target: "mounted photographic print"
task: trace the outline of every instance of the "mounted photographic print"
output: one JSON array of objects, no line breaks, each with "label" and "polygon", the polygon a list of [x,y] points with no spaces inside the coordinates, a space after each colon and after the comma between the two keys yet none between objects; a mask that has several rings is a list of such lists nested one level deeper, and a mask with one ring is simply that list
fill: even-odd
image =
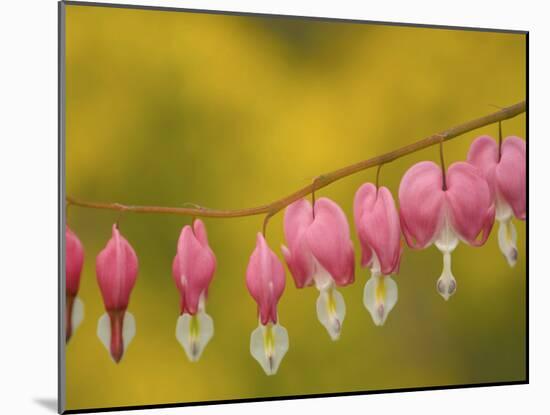
[{"label": "mounted photographic print", "polygon": [[60,293],[59,412],[86,412],[120,408],[144,408],[510,384],[528,383],[527,162],[527,32],[132,6],[67,1],[60,3]]}]

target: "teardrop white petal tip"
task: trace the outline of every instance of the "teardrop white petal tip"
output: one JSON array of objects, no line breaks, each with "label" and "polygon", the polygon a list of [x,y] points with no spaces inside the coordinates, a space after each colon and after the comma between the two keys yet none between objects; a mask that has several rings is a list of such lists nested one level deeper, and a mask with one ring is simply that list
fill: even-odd
[{"label": "teardrop white petal tip", "polygon": [[207,345],[213,336],[214,332],[214,328],[213,319],[205,312],[201,310],[197,314],[193,315],[185,313],[180,316],[177,321],[175,334],[178,341],[182,346],[189,360],[192,362],[198,361]]},{"label": "teardrop white petal tip", "polygon": [[514,267],[517,261],[518,256],[517,243],[517,234],[515,226],[510,217],[507,220],[499,222],[498,239],[499,248],[505,257],[510,267]]},{"label": "teardrop white petal tip", "polygon": [[289,348],[289,340],[287,330],[278,324],[269,324],[265,325],[260,324],[252,333],[250,340],[250,351],[255,360],[260,364],[267,376],[276,374],[282,360]]},{"label": "teardrop white petal tip", "polygon": [[451,254],[447,252],[443,254],[444,258],[444,265],[442,274],[438,280],[436,284],[436,288],[439,294],[447,301],[456,291],[457,284],[451,270]]},{"label": "teardrop white petal tip", "polygon": [[123,339],[124,351],[126,351],[129,345],[135,336],[136,332],[136,325],[134,315],[129,312],[125,312],[123,323]]},{"label": "teardrop white petal tip", "polygon": [[364,305],[369,312],[376,326],[383,326],[390,312],[394,307],[398,299],[398,290],[396,282],[389,276],[379,275],[373,275],[365,284],[363,300]]},{"label": "teardrop white petal tip", "polygon": [[72,308],[71,319],[71,331],[73,335],[82,322],[84,318],[84,305],[82,301],[81,301],[79,297],[75,297]]},{"label": "teardrop white petal tip", "polygon": [[339,339],[346,312],[346,308],[343,296],[332,286],[330,286],[321,290],[316,305],[318,320],[323,324],[332,340],[335,341]]},{"label": "teardrop white petal tip", "polygon": [[[101,342],[104,346],[115,363],[117,363],[111,354],[111,322],[108,314],[104,313],[98,320],[97,335]],[[129,345],[135,336],[136,332],[136,325],[134,316],[129,312],[126,311],[124,316],[122,330],[122,335],[123,353],[125,354]]]}]

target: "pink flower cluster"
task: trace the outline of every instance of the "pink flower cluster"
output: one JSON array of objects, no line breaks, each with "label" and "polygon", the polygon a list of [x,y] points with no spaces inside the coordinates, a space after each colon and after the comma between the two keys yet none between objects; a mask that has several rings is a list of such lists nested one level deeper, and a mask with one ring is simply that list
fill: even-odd
[{"label": "pink flower cluster", "polygon": [[[390,276],[398,272],[403,251],[402,234],[407,245],[413,249],[423,249],[433,244],[443,253],[443,271],[436,284],[437,291],[446,300],[456,292],[457,284],[451,270],[451,254],[460,241],[472,246],[481,246],[486,242],[496,218],[500,223],[498,238],[499,246],[508,263],[513,267],[518,257],[516,232],[511,218],[526,219],[526,155],[525,142],[517,137],[507,137],[500,147],[491,137],[481,136],[472,143],[466,162],[453,163],[445,172],[435,163],[426,161],[415,164],[405,174],[398,188],[399,211],[389,189],[365,182],[356,192],[353,205],[354,222],[361,248],[361,266],[370,268],[371,276],[364,288],[363,301],[375,324],[383,325],[398,299],[397,283]],[[297,288],[315,286],[319,291],[316,308],[318,318],[333,340],[339,339],[346,312],[344,298],[337,288],[353,283],[355,276],[355,255],[347,219],[342,209],[329,198],[321,198],[312,203],[302,198],[287,207],[284,217],[284,233],[286,244],[280,249]],[[181,231],[172,268],[174,282],[180,293],[180,314],[176,327],[176,336],[191,361],[197,361],[214,332],[213,320],[205,311],[208,289],[216,269],[216,258],[209,244],[204,223],[197,219]],[[287,330],[279,324],[277,306],[285,288],[285,270],[283,264],[270,247],[262,234],[258,232],[255,248],[250,257],[246,273],[246,285],[258,308],[258,326],[251,334],[250,351],[267,375],[275,374],[289,346]],[[130,295],[138,274],[138,260],[133,248],[121,234],[117,226],[113,225],[111,239],[97,257],[96,265],[97,279],[107,312],[99,320],[97,334],[115,362],[119,362],[135,333],[135,318],[127,311]],[[84,256],[82,245],[74,233],[66,227],[66,336],[67,342],[83,317],[83,306],[77,297]]]}]

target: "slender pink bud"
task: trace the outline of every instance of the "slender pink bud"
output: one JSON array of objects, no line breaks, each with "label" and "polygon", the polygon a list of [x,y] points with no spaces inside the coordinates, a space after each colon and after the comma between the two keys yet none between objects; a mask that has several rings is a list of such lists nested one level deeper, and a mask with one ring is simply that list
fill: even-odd
[{"label": "slender pink bud", "polygon": [[65,315],[66,333],[66,341],[68,341],[72,335],[74,322],[73,319],[73,309],[79,288],[80,281],[84,258],[84,251],[81,243],[77,236],[72,232],[70,228],[66,225],[66,311]]},{"label": "slender pink bud", "polygon": [[138,271],[138,260],[134,250],[120,232],[115,223],[112,228],[112,236],[105,247],[99,254],[96,261],[96,267],[97,279],[110,322],[110,343],[109,347],[112,358],[118,363],[124,354],[123,327],[131,291],[135,283]]},{"label": "slender pink bud", "polygon": [[251,333],[250,342],[250,353],[260,365],[268,376],[273,375],[277,372],[280,364],[289,347],[288,331],[278,323],[277,305],[285,287],[285,273],[283,264],[269,247],[263,235],[258,232],[255,250],[250,257],[246,273],[246,285],[251,295],[258,305],[259,323],[257,328]]},{"label": "slender pink bud", "polygon": [[269,247],[262,234],[258,232],[255,250],[250,257],[246,273],[246,282],[248,290],[258,305],[258,311],[260,316],[261,324],[265,325],[269,323],[277,323],[277,304],[284,291],[285,285],[285,273],[284,268],[281,262],[275,254]]},{"label": "slender pink bud", "polygon": [[180,314],[176,326],[176,337],[184,349],[190,361],[198,361],[204,349],[214,334],[214,326],[213,319],[206,312],[206,300],[209,285],[213,278],[216,267],[216,258],[208,243],[205,224],[198,219],[193,221],[192,227],[188,225],[183,228],[178,241],[177,252],[172,265],[173,275],[176,286],[180,292]]},{"label": "slender pink bud", "polygon": [[78,237],[71,230],[67,225],[66,227],[66,288],[67,294],[73,297],[77,295],[79,287],[84,258],[84,251],[81,243]]},{"label": "slender pink bud", "polygon": [[209,285],[213,278],[216,267],[216,258],[209,246],[205,227],[203,222],[199,218],[193,222],[193,229],[188,225],[183,228],[178,242],[177,253],[173,262],[173,277],[176,285],[181,294],[180,313],[186,312],[191,315],[195,315],[201,306],[201,298],[203,302],[207,295]]}]

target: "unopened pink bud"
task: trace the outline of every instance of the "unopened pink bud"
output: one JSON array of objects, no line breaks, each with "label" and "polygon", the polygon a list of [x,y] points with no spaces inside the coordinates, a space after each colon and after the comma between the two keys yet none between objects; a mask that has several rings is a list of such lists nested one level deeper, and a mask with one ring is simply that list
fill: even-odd
[{"label": "unopened pink bud", "polygon": [[81,243],[78,237],[71,230],[67,225],[65,238],[66,248],[66,305],[65,319],[66,331],[66,341],[68,341],[72,335],[74,323],[73,318],[73,310],[75,303],[75,299],[79,289],[80,281],[84,258],[84,251]]},{"label": "unopened pink bud", "polygon": [[284,268],[281,262],[275,254],[269,247],[262,234],[258,232],[257,236],[256,247],[251,256],[248,265],[246,273],[246,282],[248,290],[257,303],[261,324],[265,325],[269,323],[277,323],[277,304],[285,288],[285,273]]},{"label": "unopened pink bud", "polygon": [[213,278],[216,267],[216,258],[208,243],[206,230],[203,222],[199,218],[193,222],[193,228],[186,226],[183,228],[178,242],[177,251],[172,268],[174,281],[181,295],[180,312],[192,315],[196,314],[199,309],[201,299],[206,299],[209,285]]},{"label": "unopened pink bud", "polygon": [[118,363],[122,357],[124,351],[123,332],[126,310],[128,306],[131,291],[136,281],[138,270],[138,260],[135,252],[128,242],[121,234],[116,224],[112,228],[112,236],[105,247],[97,257],[96,264],[97,279],[110,322],[109,348],[113,360]]}]

